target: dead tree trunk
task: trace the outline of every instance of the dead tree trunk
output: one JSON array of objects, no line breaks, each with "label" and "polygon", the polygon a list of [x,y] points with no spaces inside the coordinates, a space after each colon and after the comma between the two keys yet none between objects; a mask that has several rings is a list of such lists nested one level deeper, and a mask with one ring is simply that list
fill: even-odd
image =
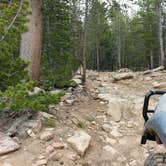
[{"label": "dead tree trunk", "polygon": [[29,0],[30,5],[29,9],[31,12],[32,13],[28,16],[29,22],[27,25],[28,28],[28,32],[24,33],[21,37],[20,56],[26,61],[30,62],[29,69],[29,73],[32,80],[37,80],[38,82],[40,75],[40,70],[41,56],[42,38],[42,13],[41,9],[42,5],[42,0]]}]

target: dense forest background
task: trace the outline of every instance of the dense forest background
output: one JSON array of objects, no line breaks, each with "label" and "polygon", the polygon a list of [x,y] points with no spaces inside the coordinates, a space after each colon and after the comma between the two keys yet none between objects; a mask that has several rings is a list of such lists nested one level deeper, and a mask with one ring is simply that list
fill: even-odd
[{"label": "dense forest background", "polygon": [[165,60],[166,50],[166,3],[161,0],[139,0],[135,2],[131,2],[138,6],[136,11],[131,13],[130,11],[134,10],[125,3],[120,3],[115,0],[110,1],[90,0],[36,0],[32,1],[28,0],[18,0],[12,1],[2,0],[0,3],[0,86],[3,91],[9,86],[14,86],[19,83],[25,82],[29,80],[26,68],[29,66],[29,72],[30,76],[33,80],[37,80],[40,84],[46,88],[53,87],[65,87],[73,83],[70,80],[79,67],[83,66],[84,72],[86,68],[101,71],[109,71],[116,70],[120,68],[129,68],[135,71],[149,69],[166,64]]}]

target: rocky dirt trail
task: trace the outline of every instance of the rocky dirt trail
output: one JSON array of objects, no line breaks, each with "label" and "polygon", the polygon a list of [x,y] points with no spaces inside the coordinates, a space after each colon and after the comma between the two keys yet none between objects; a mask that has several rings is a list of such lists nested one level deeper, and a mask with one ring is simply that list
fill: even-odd
[{"label": "rocky dirt trail", "polygon": [[[86,91],[85,92],[80,84],[76,89],[69,88],[66,95],[63,98],[59,106],[54,106],[50,107],[49,113],[38,113],[35,118],[31,119],[16,127],[19,134],[12,139],[20,146],[19,150],[5,155],[1,155],[0,160],[0,166],[58,166],[62,165],[67,166],[143,166],[145,160],[149,154],[156,152],[165,152],[164,147],[153,142],[148,142],[145,146],[140,145],[140,141],[143,128],[142,108],[145,94],[150,90],[156,89],[162,89],[166,88],[166,84],[165,80],[166,76],[166,71],[160,70],[141,72],[135,73],[126,69],[115,72],[103,72],[99,73],[94,71],[88,71],[88,75]],[[0,153],[8,143],[7,150],[18,149],[18,147],[13,147],[14,145],[9,146],[8,142],[3,141],[0,133]],[[158,98],[152,98],[151,107],[155,107]],[[80,82],[78,75],[76,81]],[[24,135],[26,131],[27,136]],[[48,123],[43,123],[43,121]]]}]

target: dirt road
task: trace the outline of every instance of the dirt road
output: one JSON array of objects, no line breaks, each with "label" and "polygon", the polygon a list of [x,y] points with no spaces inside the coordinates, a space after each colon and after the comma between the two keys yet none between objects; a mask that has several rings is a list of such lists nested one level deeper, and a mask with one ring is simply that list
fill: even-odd
[{"label": "dirt road", "polygon": [[[166,73],[164,72],[155,72],[144,75],[141,73],[133,73],[133,78],[117,81],[112,80],[114,75],[119,73],[108,73],[110,72],[100,73],[89,71],[87,84],[88,94],[78,93],[80,92],[74,93],[75,97],[72,102],[58,106],[57,105],[55,117],[57,124],[52,130],[54,133],[54,138],[48,141],[42,141],[40,138],[40,133],[34,138],[29,138],[25,140],[20,139],[21,145],[21,149],[13,153],[0,157],[0,166],[36,166],[41,164],[38,162],[43,160],[43,165],[54,166],[64,165],[65,166],[143,166],[144,162],[148,155],[154,152],[164,152],[165,150],[162,145],[157,145],[153,142],[148,142],[145,146],[140,145],[140,141],[143,128],[142,107],[145,93],[153,89],[154,85],[165,81]],[[77,153],[66,141],[74,132],[74,131],[82,130],[91,136],[91,142],[89,147],[84,156],[80,157]],[[60,142],[64,144],[64,147],[48,151],[50,145]],[[154,97],[151,102],[151,107],[154,108],[158,99]],[[159,89],[164,89],[164,87],[159,87]],[[48,126],[42,129],[44,131]],[[55,153],[52,158],[52,154]]]}]

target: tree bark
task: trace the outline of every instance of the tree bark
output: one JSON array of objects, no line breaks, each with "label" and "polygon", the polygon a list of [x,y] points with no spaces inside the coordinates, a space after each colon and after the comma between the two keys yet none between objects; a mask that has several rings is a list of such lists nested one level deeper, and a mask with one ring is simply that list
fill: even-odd
[{"label": "tree bark", "polygon": [[154,67],[153,52],[154,51],[150,50],[150,65],[152,70]]},{"label": "tree bark", "polygon": [[89,0],[86,0],[85,3],[85,12],[84,23],[84,27],[83,42],[83,68],[82,83],[85,84],[86,82],[86,65],[87,67],[86,61],[87,57],[86,59],[87,49],[87,21],[88,13],[88,9],[89,5],[88,7]]},{"label": "tree bark", "polygon": [[158,34],[159,46],[160,60],[160,64],[161,66],[165,66],[165,57],[164,52],[163,37],[163,32],[162,17],[161,4],[160,0],[157,4],[157,9],[158,23]]},{"label": "tree bark", "polygon": [[29,9],[31,12],[32,13],[28,16],[29,22],[27,25],[28,29],[28,32],[24,33],[21,37],[20,56],[26,61],[30,62],[29,68],[29,73],[32,80],[34,80],[38,81],[40,76],[40,69],[41,57],[42,39],[42,13],[41,9],[42,5],[42,0],[29,0],[29,5],[30,3]]},{"label": "tree bark", "polygon": [[118,49],[117,47],[118,55],[118,66],[120,69],[122,65],[121,64],[121,30],[120,23],[119,12],[118,15],[118,47],[117,45]]},{"label": "tree bark", "polygon": [[99,49],[98,44],[96,48],[97,60],[97,71],[101,70],[100,69],[100,60],[99,53]]}]

